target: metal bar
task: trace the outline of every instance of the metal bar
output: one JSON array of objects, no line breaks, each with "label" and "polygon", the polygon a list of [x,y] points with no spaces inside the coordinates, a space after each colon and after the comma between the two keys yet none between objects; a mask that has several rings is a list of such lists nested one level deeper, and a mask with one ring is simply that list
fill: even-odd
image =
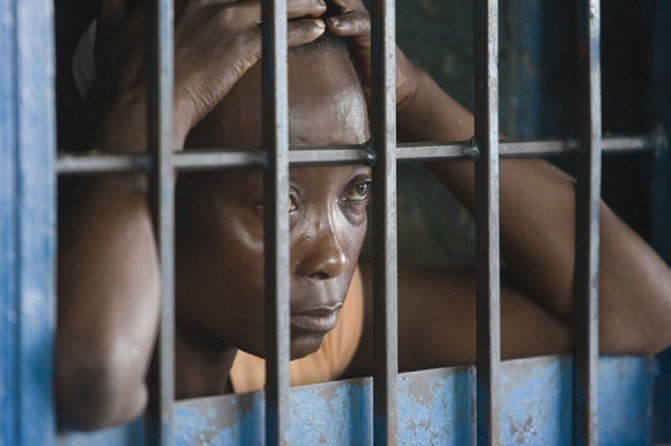
[{"label": "metal bar", "polygon": [[[117,173],[137,171],[147,172],[151,171],[151,157],[148,153],[126,154],[75,153],[61,152],[56,161],[56,170],[59,175],[98,173]],[[177,171],[204,170],[213,170],[225,168],[247,167],[263,165],[267,163],[265,151],[250,149],[231,150],[225,149],[202,149],[173,153],[173,166]],[[289,165],[361,163],[374,163],[375,158],[366,145],[289,148]],[[480,152],[469,142],[450,142],[452,143],[397,144],[396,161],[432,160],[445,159],[476,158]],[[499,156],[504,157],[523,157],[569,155],[577,153],[580,149],[580,142],[576,140],[518,140],[506,139],[499,142]],[[604,154],[652,151],[656,152],[664,149],[669,145],[663,132],[658,129],[647,134],[632,136],[603,136],[601,149]]]},{"label": "metal bar", "polygon": [[578,178],[576,212],[576,264],[575,278],[576,300],[576,347],[574,365],[574,444],[598,445],[598,290],[599,250],[599,222],[601,167],[601,84],[600,61],[600,0],[579,0],[577,10],[578,28],[578,99],[578,133],[582,146],[578,158]]},{"label": "metal bar", "polygon": [[147,418],[147,440],[149,444],[166,446],[173,444],[174,365],[174,171],[172,163],[173,142],[172,138],[173,58],[173,0],[152,0],[147,3],[147,55],[148,69],[147,146],[154,160],[154,164],[150,181],[150,200],[161,268],[160,277],[161,299],[159,332],[152,363],[152,375]]},{"label": "metal bar", "polygon": [[268,152],[267,168],[264,173],[265,229],[265,300],[266,374],[267,378],[265,406],[266,414],[266,445],[288,445],[290,440],[289,392],[290,326],[289,320],[290,306],[289,295],[290,291],[289,266],[290,255],[289,234],[289,164],[287,35],[287,13],[286,0],[262,0],[263,132],[264,146]]},{"label": "metal bar", "polygon": [[500,263],[499,218],[499,152],[498,81],[498,0],[476,0],[474,9],[475,31],[474,45],[475,97],[475,138],[480,154],[475,166],[476,191],[477,318],[477,445],[497,445],[501,443],[500,428]]},{"label": "metal bar", "polygon": [[54,272],[56,245],[55,229],[55,177],[53,167],[56,142],[55,130],[54,51],[54,11],[39,0],[0,0],[0,144],[0,187],[6,187],[0,194],[0,315],[0,395],[0,443],[19,446],[48,445],[57,443],[55,411],[53,405],[54,354],[56,321],[55,276]]},{"label": "metal bar", "polygon": [[396,124],[395,49],[395,0],[373,0],[371,18],[372,56],[372,140],[377,159],[373,171],[373,180],[376,185],[376,198],[373,203],[374,293],[374,445],[395,445],[398,441],[397,386],[398,364],[397,313],[397,199]]}]

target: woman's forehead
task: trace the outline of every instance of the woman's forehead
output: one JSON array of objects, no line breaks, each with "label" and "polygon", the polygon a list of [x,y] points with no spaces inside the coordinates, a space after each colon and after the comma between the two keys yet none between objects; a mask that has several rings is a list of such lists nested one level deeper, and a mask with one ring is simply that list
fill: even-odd
[{"label": "woman's forehead", "polygon": [[[347,54],[335,51],[326,51],[322,53],[312,52],[289,54],[289,132],[290,144],[294,146],[307,146],[359,144],[369,140],[367,108],[358,78]],[[187,147],[213,148],[218,147],[253,148],[262,145],[262,125],[261,75],[259,63],[233,87],[226,99],[188,136]]]}]

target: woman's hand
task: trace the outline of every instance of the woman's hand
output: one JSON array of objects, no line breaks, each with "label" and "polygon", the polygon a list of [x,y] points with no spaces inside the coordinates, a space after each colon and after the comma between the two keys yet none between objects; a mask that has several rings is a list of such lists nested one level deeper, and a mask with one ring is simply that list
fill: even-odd
[{"label": "woman's hand", "polygon": [[[174,130],[176,147],[180,147],[189,130],[222,100],[234,85],[261,57],[261,0],[224,1],[220,0],[181,0],[175,4],[174,35]],[[134,119],[144,123],[146,97],[145,10],[144,5],[128,12],[126,0],[103,0],[99,17],[96,47],[100,98],[105,121],[101,129],[104,135],[112,136]],[[289,0],[287,5],[288,27],[288,43],[290,47],[303,45],[316,39],[323,34],[326,24],[319,18],[326,10],[325,0]],[[132,126],[133,138],[126,138],[126,144],[144,147],[143,136],[135,134],[141,126]],[[129,114],[129,107],[140,110]]]},{"label": "woman's hand", "polygon": [[[350,42],[350,50],[353,56],[362,81],[364,92],[369,103],[371,96],[371,44],[370,15],[363,4],[361,0],[333,0],[340,13],[325,20],[328,31],[337,36],[348,37]],[[396,46],[396,100],[398,109],[402,110],[414,95],[418,87],[421,70],[409,61],[401,50]]]}]

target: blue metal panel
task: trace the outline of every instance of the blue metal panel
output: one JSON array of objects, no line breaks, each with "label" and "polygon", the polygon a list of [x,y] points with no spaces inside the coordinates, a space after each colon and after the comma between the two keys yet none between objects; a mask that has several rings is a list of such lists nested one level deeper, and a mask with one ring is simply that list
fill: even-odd
[{"label": "blue metal panel", "polygon": [[[544,357],[504,362],[502,366],[502,444],[570,444],[572,429],[572,363],[569,357]],[[475,440],[474,418],[475,382],[474,367],[461,367],[403,374],[399,380],[399,443],[411,445],[422,444],[473,444]],[[359,380],[293,389],[291,398],[292,414],[292,444],[371,444],[372,417],[370,380]],[[603,445],[649,444],[651,431],[652,384],[657,371],[654,360],[637,357],[605,357],[600,360],[600,436]],[[261,444],[263,423],[263,400],[261,393],[230,397],[212,398],[179,403],[175,416],[178,445],[204,444]],[[231,413],[230,409],[238,407],[238,413]]]},{"label": "blue metal panel", "polygon": [[658,375],[658,365],[656,361],[633,358],[611,357],[605,357],[600,359],[599,398],[599,434],[600,444],[609,445],[645,445],[650,444],[652,429],[652,407],[654,382]]},{"label": "blue metal panel", "polygon": [[475,400],[476,396],[475,367],[462,367],[409,373],[401,375],[399,379],[399,444],[414,445],[442,444],[460,446],[474,443],[476,432]]},{"label": "blue metal panel", "polygon": [[16,361],[15,351],[17,330],[15,274],[16,270],[16,207],[14,167],[16,163],[15,150],[15,122],[14,73],[12,69],[14,65],[13,50],[15,45],[13,3],[9,0],[0,0],[0,17],[5,19],[0,20],[0,424],[0,445],[11,445],[16,437],[16,414],[14,408],[17,400]]},{"label": "blue metal panel", "polygon": [[[541,357],[502,362],[501,402],[502,444],[556,445],[572,443],[572,361],[570,357]],[[475,367],[458,367],[401,374],[398,382],[399,444],[408,445],[441,444],[462,446],[475,443]],[[372,380],[368,378],[295,388],[291,392],[290,405],[292,424],[291,445],[326,445],[372,444],[373,421]],[[599,437],[602,445],[633,445],[650,444],[652,428],[652,390],[657,371],[657,361],[644,357],[601,357],[599,367]],[[264,393],[258,392],[241,395],[205,398],[177,402],[175,410],[175,444],[179,446],[206,445],[263,445],[265,426]],[[116,446],[141,444],[141,421],[129,426],[96,433],[71,435],[62,441],[62,446]]]},{"label": "blue metal panel", "polygon": [[503,397],[501,426],[502,436],[506,443],[521,444],[571,444],[572,432],[572,410],[571,393],[572,385],[571,358],[551,359],[546,357],[533,360],[518,360],[505,362],[501,390]]},{"label": "blue metal panel", "polygon": [[53,257],[54,249],[54,177],[51,173],[55,152],[54,105],[53,11],[50,2],[31,0],[1,0],[0,5],[0,140],[1,145],[0,158],[0,319],[0,352],[2,360],[0,386],[3,445],[46,445],[56,443],[52,397],[52,352],[54,329]]},{"label": "blue metal panel", "polygon": [[59,442],[59,446],[122,446],[126,445],[131,446],[139,446],[145,444],[144,426],[144,421],[142,417],[135,421],[135,422],[125,425],[107,429],[92,433],[73,433],[66,435],[62,435]]}]

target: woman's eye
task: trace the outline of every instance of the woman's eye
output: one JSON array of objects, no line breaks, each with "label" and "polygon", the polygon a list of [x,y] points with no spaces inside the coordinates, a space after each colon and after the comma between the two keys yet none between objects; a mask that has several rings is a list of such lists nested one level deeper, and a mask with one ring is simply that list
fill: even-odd
[{"label": "woman's eye", "polygon": [[365,181],[356,184],[347,191],[343,197],[342,202],[362,202],[367,200],[369,196],[371,187],[371,181]]},{"label": "woman's eye", "polygon": [[[297,204],[295,197],[291,196],[290,195],[289,204],[289,211],[290,213],[296,211],[298,207]],[[264,210],[264,206],[263,202],[255,202],[253,206],[254,209],[262,215]]]}]

